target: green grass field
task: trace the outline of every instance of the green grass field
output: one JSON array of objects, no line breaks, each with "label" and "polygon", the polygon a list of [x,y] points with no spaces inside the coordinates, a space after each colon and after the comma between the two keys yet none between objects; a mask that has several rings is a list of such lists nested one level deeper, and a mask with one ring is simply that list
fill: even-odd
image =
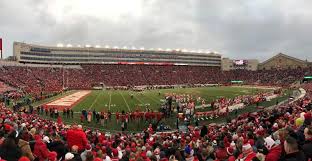
[{"label": "green grass field", "polygon": [[[90,110],[103,111],[120,112],[123,110],[126,112],[133,111],[137,108],[142,110],[146,110],[146,105],[151,109],[156,110],[160,107],[167,93],[188,94],[192,95],[194,99],[195,98],[200,97],[205,99],[206,103],[210,103],[214,99],[221,97],[231,98],[240,95],[245,95],[254,94],[258,92],[263,91],[263,89],[255,89],[240,87],[204,87],[200,88],[188,88],[170,89],[152,90],[148,90],[141,92],[128,91],[120,90],[94,90],[86,97],[73,107],[73,111],[80,111],[83,109]],[[133,95],[133,98],[130,96]]]},{"label": "green grass field", "polygon": [[[150,108],[157,110],[160,104],[166,93],[172,93],[191,94],[195,96],[200,96],[208,101],[208,102],[219,97],[223,97],[231,98],[239,95],[254,94],[265,90],[263,89],[254,89],[242,87],[205,87],[203,88],[195,88],[173,89],[151,90],[140,93],[141,92],[125,91],[117,91],[113,90],[111,91],[95,90],[82,100],[75,106],[73,108],[76,112],[73,119],[69,118],[63,117],[63,122],[70,124],[81,124],[85,127],[89,128],[93,128],[113,132],[119,132],[121,124],[116,122],[115,115],[112,115],[112,120],[103,126],[100,125],[94,122],[90,123],[84,122],[80,122],[80,114],[81,109],[95,109],[96,111],[100,111],[109,109],[113,112],[124,110],[127,111],[135,109],[135,107],[141,104],[150,104]],[[140,122],[130,122],[128,126],[128,132],[138,132],[147,127],[149,122],[142,121]],[[260,103],[260,106],[268,107],[276,104],[277,100],[280,102],[288,98],[292,91],[285,91],[284,95],[267,102]],[[173,114],[173,116],[168,118],[164,118],[161,122],[165,123],[173,128],[176,126],[176,114]],[[226,117],[220,117],[212,120],[208,120],[200,121],[201,125],[205,124],[214,123],[221,123],[226,121]],[[251,105],[239,111],[238,110],[238,114],[249,112],[253,112],[258,111],[255,105]],[[44,100],[37,104],[42,104],[49,101],[57,99],[63,96],[71,94],[76,91],[69,91],[69,92]],[[237,117],[234,113],[230,113],[228,117],[232,119]],[[49,119],[57,120],[55,118],[51,118],[43,113],[42,117]],[[211,110],[206,108],[204,109],[198,109],[197,111]],[[135,98],[131,99],[131,94],[133,94]]]}]

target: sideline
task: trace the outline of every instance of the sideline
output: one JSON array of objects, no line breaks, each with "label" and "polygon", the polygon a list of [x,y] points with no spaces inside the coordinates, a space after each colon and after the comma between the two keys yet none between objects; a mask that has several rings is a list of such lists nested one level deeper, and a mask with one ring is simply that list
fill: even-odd
[{"label": "sideline", "polygon": [[286,103],[290,104],[302,98],[306,95],[306,91],[302,88],[299,88],[299,90],[300,94],[296,96],[295,97],[292,101],[289,101],[289,98],[283,101],[282,101],[277,105],[270,106],[265,109],[273,109]]}]

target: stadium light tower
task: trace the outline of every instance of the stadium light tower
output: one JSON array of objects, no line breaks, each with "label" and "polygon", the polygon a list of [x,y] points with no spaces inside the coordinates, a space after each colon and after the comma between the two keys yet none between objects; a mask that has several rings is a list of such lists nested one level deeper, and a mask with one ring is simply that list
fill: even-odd
[{"label": "stadium light tower", "polygon": [[162,48],[158,48],[159,51],[162,51]]},{"label": "stadium light tower", "polygon": [[59,43],[58,42],[57,47],[63,47],[65,46],[61,43]]},{"label": "stadium light tower", "polygon": [[117,49],[118,49],[118,46],[115,46],[112,48]]},{"label": "stadium light tower", "polygon": [[144,47],[141,47],[140,50],[144,50]]},{"label": "stadium light tower", "polygon": [[71,44],[67,44],[66,47],[72,47],[72,45]]},{"label": "stadium light tower", "polygon": [[105,48],[110,48],[110,46],[109,45],[105,45]]},{"label": "stadium light tower", "polygon": [[169,48],[167,48],[166,51],[173,51]]},{"label": "stadium light tower", "polygon": [[127,46],[124,46],[123,49],[127,49]]},{"label": "stadium light tower", "polygon": [[88,48],[92,46],[88,44],[84,46]]},{"label": "stadium light tower", "polygon": [[95,48],[100,48],[102,46],[99,45],[95,45]]},{"label": "stadium light tower", "polygon": [[187,52],[189,50],[186,49],[182,49],[182,52]]}]

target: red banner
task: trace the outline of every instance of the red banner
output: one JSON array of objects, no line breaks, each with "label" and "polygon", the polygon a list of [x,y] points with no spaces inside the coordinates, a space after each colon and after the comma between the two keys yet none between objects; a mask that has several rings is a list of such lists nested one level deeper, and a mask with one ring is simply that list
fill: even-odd
[{"label": "red banner", "polygon": [[172,63],[166,63],[152,62],[119,62],[116,64],[120,64],[133,65],[175,65]]}]

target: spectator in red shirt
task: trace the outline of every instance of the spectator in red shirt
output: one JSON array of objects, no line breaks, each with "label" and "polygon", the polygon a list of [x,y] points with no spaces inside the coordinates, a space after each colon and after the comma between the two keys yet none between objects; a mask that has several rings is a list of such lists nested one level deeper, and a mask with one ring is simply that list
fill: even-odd
[{"label": "spectator in red shirt", "polygon": [[46,143],[50,143],[49,140],[49,138],[45,136],[44,139],[41,139],[41,138],[38,134],[35,138],[36,142],[34,147],[34,151],[33,153],[35,157],[39,159],[39,161],[44,161],[48,159],[50,155],[53,155],[49,153],[51,153],[48,149]]},{"label": "spectator in red shirt", "polygon": [[267,137],[263,140],[265,140],[265,143],[264,144],[267,149],[268,150],[269,150],[268,154],[266,156],[265,161],[278,161],[280,158],[282,152],[282,148],[281,145],[276,145],[274,140],[270,137]]},{"label": "spectator in red shirt", "polygon": [[84,150],[86,145],[88,144],[88,141],[85,133],[82,129],[81,125],[76,126],[75,124],[71,129],[67,131],[67,136],[68,148],[70,148],[74,145],[77,145],[79,150],[80,151]]}]

